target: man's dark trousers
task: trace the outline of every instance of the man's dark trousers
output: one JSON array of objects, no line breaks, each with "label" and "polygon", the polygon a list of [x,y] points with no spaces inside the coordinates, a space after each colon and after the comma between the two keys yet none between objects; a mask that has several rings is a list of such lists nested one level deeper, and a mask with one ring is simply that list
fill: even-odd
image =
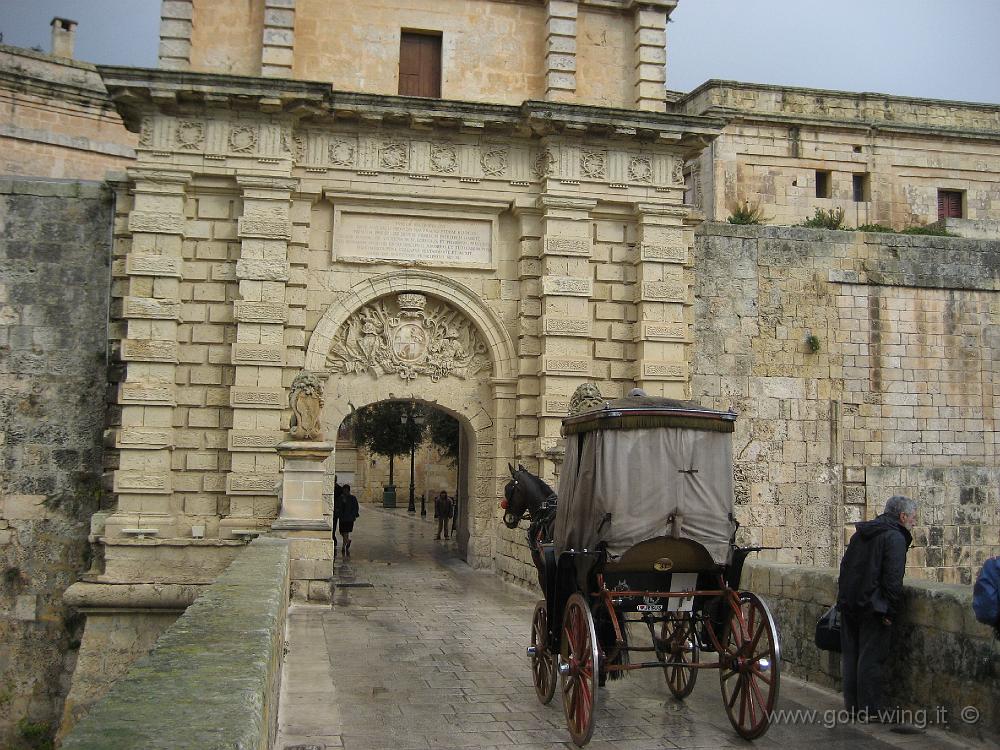
[{"label": "man's dark trousers", "polygon": [[882,678],[885,663],[890,647],[891,626],[883,623],[884,615],[876,613],[866,613],[852,616],[846,612],[841,612],[842,672],[846,710],[857,712],[865,710],[872,716],[882,708]]}]

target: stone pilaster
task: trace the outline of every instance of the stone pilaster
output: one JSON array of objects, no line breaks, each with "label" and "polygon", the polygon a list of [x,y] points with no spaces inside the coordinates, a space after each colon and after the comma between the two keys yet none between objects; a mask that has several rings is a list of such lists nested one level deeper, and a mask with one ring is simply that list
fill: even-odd
[{"label": "stone pilaster", "polygon": [[685,226],[687,212],[684,208],[657,204],[637,204],[637,234],[635,302],[637,308],[635,377],[637,386],[643,388],[648,394],[676,398],[687,398],[689,389],[689,356],[691,300],[689,258],[693,235]]},{"label": "stone pilaster", "polygon": [[220,523],[220,534],[224,539],[235,531],[260,529],[269,525],[277,514],[277,488],[279,464],[275,447],[281,440],[281,416],[288,403],[282,377],[286,362],[285,327],[288,317],[286,288],[290,275],[288,244],[291,237],[290,203],[294,182],[275,178],[239,177],[244,209],[237,228],[242,249],[236,267],[240,298],[235,304],[236,340],[232,347],[232,362],[235,367],[234,385],[231,390],[232,422],[228,446],[231,456],[231,471],[227,478],[226,490],[230,500],[230,515]]},{"label": "stone pilaster", "polygon": [[262,43],[261,76],[265,77],[282,78],[293,78],[295,4],[295,0],[264,0],[265,10]]},{"label": "stone pilaster", "polygon": [[666,9],[649,6],[638,2],[634,8],[635,90],[635,107],[640,110],[662,112],[666,110],[665,90],[666,76],[666,29],[668,14]]},{"label": "stone pilaster", "polygon": [[193,0],[162,0],[161,7],[160,42],[158,59],[160,68],[167,70],[189,70],[190,63],[193,9]]},{"label": "stone pilaster", "polygon": [[[561,421],[568,409],[568,399],[578,385],[589,380],[605,380],[609,373],[595,370],[598,365],[593,358],[591,300],[594,290],[591,263],[593,245],[591,212],[596,206],[595,200],[544,194],[538,200],[542,211],[541,282],[542,311],[540,336],[541,346],[539,441],[540,456],[544,461],[559,446]],[[550,478],[554,467],[547,463],[546,472]]]},{"label": "stone pilaster", "polygon": [[515,212],[519,222],[518,292],[517,329],[513,334],[517,337],[518,373],[515,429],[513,433],[515,454],[520,457],[535,455],[539,452],[538,443],[538,423],[540,408],[540,372],[542,304],[541,295],[541,241],[542,229],[540,212],[535,207],[525,208],[518,207]]},{"label": "stone pilaster", "polygon": [[547,15],[545,73],[546,101],[567,102],[575,102],[577,85],[576,80],[577,28],[578,6],[577,0],[547,0],[546,9]]},{"label": "stone pilaster", "polygon": [[133,182],[133,206],[126,225],[132,240],[123,267],[116,267],[116,275],[124,274],[119,283],[120,299],[115,302],[113,335],[118,337],[118,356],[125,367],[116,398],[120,411],[120,424],[109,436],[118,453],[118,465],[112,476],[112,487],[118,501],[115,513],[106,520],[105,534],[108,539],[127,537],[175,537],[178,530],[172,496],[173,411],[176,404],[175,384],[178,359],[178,328],[181,311],[182,246],[185,222],[186,189],[192,175],[188,173],[134,169],[128,174]]}]

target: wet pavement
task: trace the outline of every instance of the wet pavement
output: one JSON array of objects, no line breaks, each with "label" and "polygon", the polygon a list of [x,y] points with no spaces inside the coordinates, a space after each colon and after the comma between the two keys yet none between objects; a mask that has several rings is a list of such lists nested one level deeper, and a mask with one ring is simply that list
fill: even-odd
[{"label": "wet pavement", "polygon": [[[525,750],[574,747],[566,731],[558,687],[550,705],[542,705],[536,698],[525,652],[537,593],[505,583],[492,573],[471,570],[458,556],[455,541],[434,541],[434,520],[365,505],[355,528],[351,561],[336,559],[334,605],[295,605],[290,608],[279,714],[278,750],[445,750],[449,748],[515,748]],[[694,693],[682,702],[672,699],[659,668],[636,672],[599,690],[596,726],[589,748],[596,750],[651,750],[655,748],[886,748],[970,748],[977,744],[931,728],[919,735],[899,735],[886,726],[835,725],[841,702],[837,694],[782,676],[778,709],[816,711],[813,721],[800,717],[788,724],[772,726],[765,736],[751,743],[736,736],[725,714],[716,670],[701,671]]]}]

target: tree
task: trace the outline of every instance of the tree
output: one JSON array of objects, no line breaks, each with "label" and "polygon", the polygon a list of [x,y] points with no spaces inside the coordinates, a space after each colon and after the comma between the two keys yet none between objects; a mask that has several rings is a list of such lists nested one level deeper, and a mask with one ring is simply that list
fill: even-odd
[{"label": "tree", "polygon": [[427,427],[430,441],[438,448],[442,455],[448,458],[451,465],[455,466],[459,458],[460,427],[458,421],[442,411],[434,409],[426,409]]},{"label": "tree", "polygon": [[419,445],[423,442],[426,425],[417,423],[407,417],[419,415],[422,408],[412,402],[401,402],[385,401],[370,405],[356,411],[351,416],[351,428],[355,444],[359,447],[363,447],[373,454],[385,456],[389,459],[389,484],[394,486],[394,472],[393,461],[396,456],[410,452],[411,448]]}]

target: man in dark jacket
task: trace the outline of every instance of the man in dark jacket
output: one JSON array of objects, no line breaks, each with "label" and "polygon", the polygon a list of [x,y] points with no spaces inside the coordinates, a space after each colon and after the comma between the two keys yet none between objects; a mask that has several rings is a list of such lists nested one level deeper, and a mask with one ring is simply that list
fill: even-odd
[{"label": "man in dark jacket", "polygon": [[887,502],[883,513],[870,521],[859,522],[842,561],[838,586],[838,608],[841,613],[842,671],[845,706],[848,710],[872,717],[881,709],[883,664],[890,649],[891,627],[901,604],[903,579],[908,548],[912,540],[910,531],[916,523],[916,502],[907,497],[894,495]]}]

